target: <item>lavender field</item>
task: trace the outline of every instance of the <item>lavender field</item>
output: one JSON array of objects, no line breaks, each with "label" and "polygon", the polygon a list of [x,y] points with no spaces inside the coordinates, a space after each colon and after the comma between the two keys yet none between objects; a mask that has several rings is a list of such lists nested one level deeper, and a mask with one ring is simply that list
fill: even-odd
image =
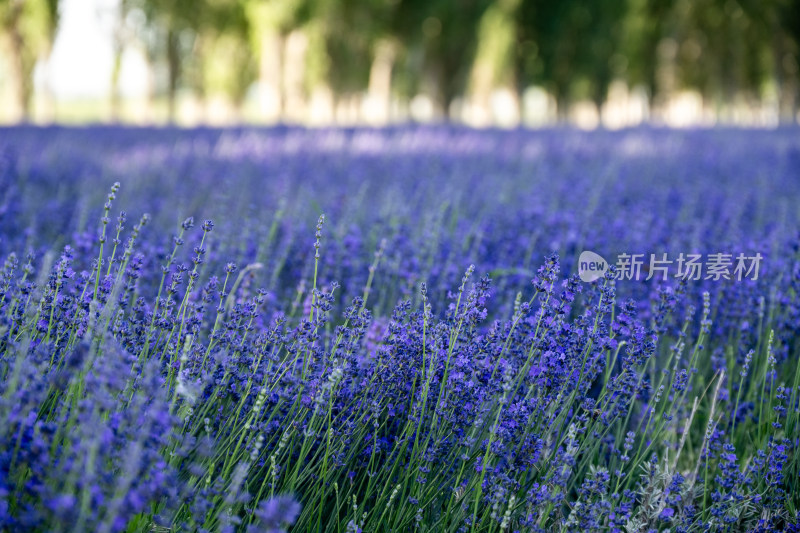
[{"label": "lavender field", "polygon": [[[800,531],[800,130],[688,130],[644,129],[589,133],[560,128],[533,132],[411,126],[381,129],[244,129],[8,128],[0,135],[0,531],[56,532],[304,531],[313,532],[596,532]],[[582,281],[581,254],[588,250],[606,259],[609,267],[593,281]]]}]

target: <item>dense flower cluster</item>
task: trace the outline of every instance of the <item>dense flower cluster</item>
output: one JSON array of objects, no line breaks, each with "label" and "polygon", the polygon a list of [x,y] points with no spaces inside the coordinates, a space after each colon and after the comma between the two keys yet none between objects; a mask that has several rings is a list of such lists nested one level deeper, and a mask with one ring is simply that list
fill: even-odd
[{"label": "dense flower cluster", "polygon": [[[582,531],[778,531],[798,529],[800,503],[798,322],[800,318],[800,214],[800,135],[795,131],[478,132],[458,129],[409,127],[383,130],[161,130],[21,128],[0,133],[0,531]],[[761,253],[765,259],[759,279],[617,280],[613,266],[599,281],[583,282],[577,277],[577,255],[587,249],[604,253]]]}]

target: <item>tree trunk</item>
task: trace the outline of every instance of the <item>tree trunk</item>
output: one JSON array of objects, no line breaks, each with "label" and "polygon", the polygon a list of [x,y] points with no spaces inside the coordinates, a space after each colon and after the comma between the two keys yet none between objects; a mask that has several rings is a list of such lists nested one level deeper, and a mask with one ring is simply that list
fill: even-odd
[{"label": "tree trunk", "polygon": [[122,48],[121,43],[114,42],[113,63],[111,77],[110,100],[110,118],[112,122],[119,122],[121,114],[120,76],[122,56]]},{"label": "tree trunk", "polygon": [[128,11],[127,0],[121,0],[116,17],[114,32],[112,39],[113,55],[113,63],[111,75],[110,98],[110,118],[112,122],[119,122],[121,115],[121,105],[120,78],[122,62],[122,56],[127,42],[125,20]]},{"label": "tree trunk", "polygon": [[491,96],[493,88],[495,74],[492,64],[487,60],[477,60],[473,69],[470,81],[470,106],[469,118],[472,124],[476,126],[486,126],[490,124],[492,120],[491,103]]},{"label": "tree trunk", "polygon": [[32,63],[26,55],[24,40],[19,26],[24,0],[12,0],[6,22],[6,29],[10,51],[9,72],[10,83],[13,93],[12,99],[14,108],[13,113],[13,120],[25,122],[30,119],[30,109],[32,90]]},{"label": "tree trunk", "polygon": [[370,68],[367,98],[367,121],[377,124],[385,124],[389,118],[389,109],[391,101],[391,88],[392,70],[395,57],[395,49],[390,42],[381,42],[376,47],[372,63]]},{"label": "tree trunk", "polygon": [[205,78],[207,55],[210,50],[207,40],[207,36],[198,33],[194,41],[192,55],[195,59],[195,64],[193,66],[191,83],[197,100],[195,107],[195,115],[194,119],[202,123],[207,123],[211,115],[210,108],[209,94],[206,86],[206,76]]},{"label": "tree trunk", "polygon": [[176,102],[177,90],[180,72],[180,58],[178,37],[173,30],[169,30],[167,37],[167,53],[168,75],[168,90],[167,94],[168,104],[168,117],[170,122],[174,124],[176,117]]},{"label": "tree trunk", "polygon": [[557,122],[560,124],[564,124],[568,122],[569,118],[569,106],[570,102],[567,94],[568,90],[565,83],[559,83],[555,85],[554,94],[556,105],[556,112]]},{"label": "tree trunk", "polygon": [[144,47],[143,52],[147,72],[145,93],[140,109],[138,120],[147,123],[152,123],[156,118],[156,78],[154,66],[154,62],[152,52],[148,49]]},{"label": "tree trunk", "polygon": [[283,114],[282,73],[282,55],[284,39],[277,30],[264,32],[260,37],[259,86],[259,107],[262,120],[269,122],[277,122]]},{"label": "tree trunk", "polygon": [[285,100],[284,105],[284,116],[292,121],[301,122],[306,121],[306,93],[305,88],[306,58],[308,47],[308,38],[302,30],[294,30],[285,39],[283,70],[283,92]]},{"label": "tree trunk", "polygon": [[784,62],[788,49],[784,33],[781,29],[777,11],[773,10],[771,19],[772,31],[773,66],[775,82],[777,90],[778,110],[778,115],[780,123],[794,123],[796,119],[796,103],[795,99],[797,91],[796,78],[796,74],[791,72],[787,72],[785,67]]}]

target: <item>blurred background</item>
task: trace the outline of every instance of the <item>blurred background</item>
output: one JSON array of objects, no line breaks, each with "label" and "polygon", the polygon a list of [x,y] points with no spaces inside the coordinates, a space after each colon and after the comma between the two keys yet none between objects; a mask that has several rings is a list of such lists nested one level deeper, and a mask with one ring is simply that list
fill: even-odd
[{"label": "blurred background", "polygon": [[619,128],[646,122],[676,126],[723,124],[770,126],[799,121],[800,0],[0,0],[0,123],[54,123],[117,122],[136,124],[209,125],[295,123],[311,125],[452,121],[477,126],[543,126],[566,122],[585,128]]}]

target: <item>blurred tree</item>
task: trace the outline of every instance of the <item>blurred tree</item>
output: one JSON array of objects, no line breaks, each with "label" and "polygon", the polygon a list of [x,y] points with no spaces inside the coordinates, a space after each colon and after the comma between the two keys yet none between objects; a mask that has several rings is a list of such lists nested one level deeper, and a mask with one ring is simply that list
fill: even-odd
[{"label": "blurred tree", "polygon": [[760,91],[762,83],[769,76],[769,66],[763,62],[765,47],[770,43],[763,17],[752,18],[733,0],[698,0],[694,2],[678,0],[670,13],[659,60],[668,62],[667,69],[674,68],[675,83],[668,84],[670,89],[695,89],[703,95],[705,101],[715,107],[718,115],[724,117],[733,102],[747,96],[755,97]]},{"label": "blurred tree", "polygon": [[796,121],[798,116],[798,107],[800,103],[800,3],[795,0],[783,0],[778,4],[773,21],[773,26],[777,22],[782,29],[783,36],[780,42],[774,45],[774,64],[777,72],[778,82],[781,89],[782,118],[787,121]]},{"label": "blurred tree", "polygon": [[33,90],[33,71],[37,61],[46,59],[51,50],[58,21],[58,0],[1,0],[0,5],[0,31],[9,61],[8,74],[13,95],[13,103],[18,120],[26,120],[30,119]]},{"label": "blurred tree", "polygon": [[141,28],[138,36],[144,44],[151,60],[163,59],[166,66],[166,90],[169,120],[174,121],[176,114],[176,95],[186,59],[190,57],[206,5],[205,0],[126,0],[123,4],[123,9],[136,10],[144,15],[145,27]]},{"label": "blurred tree", "polygon": [[652,102],[658,90],[657,83],[657,67],[659,63],[659,56],[658,47],[665,35],[669,15],[673,9],[676,0],[627,0],[626,10],[622,24],[622,34],[620,46],[620,55],[626,59],[626,74],[625,78],[630,84],[644,87]]},{"label": "blurred tree", "polygon": [[329,61],[337,67],[316,73],[325,75],[335,93],[343,94],[366,89],[368,84],[368,73],[371,47],[383,32],[386,22],[381,9],[387,3],[374,0],[342,0],[335,2],[320,0],[312,4],[313,8],[309,14],[313,18],[324,20],[323,25],[324,44]]},{"label": "blurred tree", "polygon": [[126,47],[130,45],[134,39],[136,29],[131,27],[133,22],[129,20],[131,9],[131,0],[120,0],[114,15],[114,28],[112,37],[113,59],[113,64],[111,73],[110,96],[110,103],[111,121],[117,121],[120,117],[121,107],[120,78],[123,53]]},{"label": "blurred tree", "polygon": [[493,90],[498,87],[510,88],[517,95],[516,49],[518,38],[517,11],[520,5],[521,0],[496,0],[482,16],[479,24],[477,38],[477,50],[470,82],[470,90],[472,94],[472,101],[470,106],[473,110],[473,119],[480,123],[489,121],[491,104],[490,100]]},{"label": "blurred tree", "polygon": [[[785,120],[796,118],[799,86],[800,6],[793,0],[496,0],[119,0],[114,42],[114,68],[112,74],[112,111],[116,118],[119,107],[119,79],[123,50],[136,41],[143,43],[150,61],[162,75],[155,76],[167,98],[170,119],[175,119],[178,89],[191,89],[200,101],[224,95],[238,108],[255,80],[263,119],[306,118],[317,94],[332,102],[338,97],[360,103],[379,120],[387,119],[393,97],[409,99],[421,93],[431,98],[436,115],[445,116],[458,96],[468,98],[470,109],[489,110],[491,93],[502,87],[517,95],[531,85],[544,86],[554,97],[562,119],[574,100],[591,100],[600,108],[614,79],[646,88],[653,106],[663,106],[679,89],[695,89],[724,116],[735,102],[772,102]],[[58,0],[0,0],[0,37],[9,60],[8,77],[20,119],[30,115],[33,66],[49,54],[58,21]]]},{"label": "blurred tree", "polygon": [[800,3],[795,0],[738,0],[738,6],[744,14],[746,34],[742,40],[738,34],[736,37],[741,46],[753,54],[759,54],[750,61],[759,65],[758,72],[751,72],[753,78],[762,82],[771,80],[779,108],[780,118],[785,121],[796,121],[800,90]]},{"label": "blurred tree", "polygon": [[589,99],[599,106],[605,99],[608,86],[614,77],[627,78],[628,58],[624,52],[621,38],[626,8],[625,0],[608,0],[602,3],[582,0],[564,0],[557,2],[538,0],[525,0],[519,10],[516,67],[518,71],[521,88],[533,84],[544,86],[555,96],[559,116],[565,119],[569,101],[577,99]]},{"label": "blurred tree", "polygon": [[258,91],[261,110],[263,117],[274,121],[283,114],[285,97],[284,70],[284,53],[286,40],[291,31],[299,27],[306,17],[302,16],[309,12],[306,0],[241,0],[250,30],[250,39],[254,54],[258,62]]},{"label": "blurred tree", "polygon": [[437,115],[448,113],[454,99],[465,92],[476,48],[477,28],[483,14],[493,0],[463,0],[456,2],[449,0],[318,0],[307,4],[310,8],[307,13],[308,20],[322,20],[327,78],[333,92],[341,95],[358,94],[366,90],[368,111],[385,116],[393,94],[409,99],[421,92],[431,98]]},{"label": "blurred tree", "polygon": [[243,104],[249,88],[256,78],[256,64],[250,49],[250,30],[242,4],[235,0],[217,0],[210,20],[214,22],[203,26],[199,38],[200,48],[198,56],[201,60],[201,80],[197,82],[198,88],[202,87],[202,94],[227,96],[238,110]]},{"label": "blurred tree", "polygon": [[422,92],[428,94],[433,100],[437,110],[446,115],[451,109],[451,105],[458,96],[466,93],[470,75],[478,44],[478,29],[484,15],[492,4],[492,0],[463,0],[456,2],[445,0],[401,0],[396,7],[390,27],[393,35],[401,45],[406,54],[405,85],[411,93]]},{"label": "blurred tree", "polygon": [[[114,77],[118,77],[120,57],[123,49],[131,40],[126,34],[132,25],[134,34],[145,46],[151,61],[162,62],[166,68],[166,92],[169,120],[175,120],[178,89],[182,87],[193,90],[201,103],[205,101],[208,89],[215,93],[223,93],[229,96],[235,104],[241,104],[253,77],[252,59],[247,46],[250,29],[243,4],[238,0],[120,0],[120,23],[117,29],[117,59]],[[143,23],[130,22],[132,12],[143,15]]]}]

